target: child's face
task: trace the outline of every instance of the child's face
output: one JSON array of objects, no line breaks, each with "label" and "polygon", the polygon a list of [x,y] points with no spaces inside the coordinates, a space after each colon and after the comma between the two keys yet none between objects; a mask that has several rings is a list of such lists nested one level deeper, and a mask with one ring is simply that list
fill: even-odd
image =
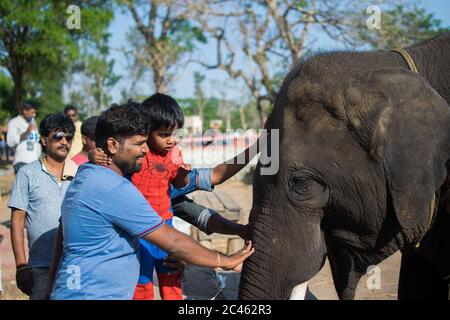
[{"label": "child's face", "polygon": [[176,126],[170,129],[168,128],[160,128],[152,132],[149,136],[148,145],[150,146],[158,152],[164,154],[168,152],[175,144],[175,133],[178,128],[177,124]]},{"label": "child's face", "polygon": [[90,137],[82,135],[82,137],[83,149],[88,152],[96,148],[95,141],[95,139],[91,139]]}]

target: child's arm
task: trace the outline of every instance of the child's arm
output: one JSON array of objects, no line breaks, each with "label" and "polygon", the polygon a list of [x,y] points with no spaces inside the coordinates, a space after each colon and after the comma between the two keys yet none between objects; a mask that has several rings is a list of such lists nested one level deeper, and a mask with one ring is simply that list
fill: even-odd
[{"label": "child's arm", "polygon": [[[255,143],[231,160],[230,160],[218,165],[212,169],[211,178],[211,183],[213,186],[218,185],[224,182],[233,176],[245,167],[256,155],[259,152],[258,147],[263,148],[264,146],[262,143],[260,146],[260,136]],[[267,129],[268,125],[269,118],[268,116],[265,123],[263,129]],[[244,163],[239,163],[243,157],[244,159]]]},{"label": "child's arm", "polygon": [[172,181],[173,186],[174,186],[179,189],[184,187],[188,185],[190,180],[189,179],[189,174],[192,169],[190,164],[182,164],[178,169],[177,175],[176,176]]},{"label": "child's arm", "polygon": [[211,215],[207,222],[207,230],[212,233],[216,233],[233,235],[237,235],[246,241],[249,237],[250,229],[250,224],[245,225],[233,222],[225,218],[219,214]]},{"label": "child's arm", "polygon": [[[233,176],[245,167],[253,158],[258,152],[249,152],[252,151],[257,150],[258,140],[256,143],[249,147],[244,151],[231,160],[218,165],[212,169],[211,178],[211,183],[213,186],[218,185],[224,182]],[[239,163],[243,157],[245,157],[243,163]]]}]

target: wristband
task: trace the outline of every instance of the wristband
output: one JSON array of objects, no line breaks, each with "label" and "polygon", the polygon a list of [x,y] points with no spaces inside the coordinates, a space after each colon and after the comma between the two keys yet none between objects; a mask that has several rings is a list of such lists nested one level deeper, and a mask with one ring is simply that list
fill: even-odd
[{"label": "wristband", "polygon": [[216,268],[220,268],[220,261],[221,263],[220,259],[220,255],[218,252],[217,255],[218,263]]},{"label": "wristband", "polygon": [[30,267],[26,264],[20,264],[16,266],[16,270],[17,272],[25,269],[29,269]]}]

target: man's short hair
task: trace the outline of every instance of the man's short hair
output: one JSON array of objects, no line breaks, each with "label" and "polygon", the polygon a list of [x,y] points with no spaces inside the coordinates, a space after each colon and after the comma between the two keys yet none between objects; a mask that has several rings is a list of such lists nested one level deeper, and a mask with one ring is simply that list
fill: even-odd
[{"label": "man's short hair", "polygon": [[99,116],[93,116],[84,120],[81,126],[81,134],[90,138],[91,140],[95,140],[95,134],[97,122],[99,118]]},{"label": "man's short hair", "polygon": [[142,112],[139,108],[139,104],[132,101],[130,101],[122,105],[113,104],[110,108],[102,112],[97,122],[95,136],[96,146],[107,152],[107,142],[108,138],[112,137],[122,143],[125,139],[135,135],[142,135],[144,136],[149,134],[149,129],[148,120],[143,116]]},{"label": "man's short hair", "polygon": [[66,114],[69,112],[67,111],[74,110],[77,114],[78,112],[77,108],[73,105],[69,104],[70,105],[66,105],[64,108],[64,114]]},{"label": "man's short hair", "polygon": [[36,110],[37,108],[36,106],[30,103],[23,103],[21,109],[22,110],[27,110],[27,111],[32,109]]},{"label": "man's short hair", "polygon": [[58,113],[54,113],[46,115],[40,123],[39,132],[41,136],[48,137],[51,131],[55,130],[57,131],[61,131],[65,133],[73,136],[75,133],[75,127],[71,119],[65,113],[60,112]]},{"label": "man's short hair", "polygon": [[171,97],[167,95],[159,93],[156,93],[148,98],[142,102],[141,108],[148,118],[150,123],[150,133],[160,128],[165,128],[170,129],[175,127],[175,125],[178,125],[178,128],[182,128],[184,124],[184,117],[180,107],[176,101]]}]

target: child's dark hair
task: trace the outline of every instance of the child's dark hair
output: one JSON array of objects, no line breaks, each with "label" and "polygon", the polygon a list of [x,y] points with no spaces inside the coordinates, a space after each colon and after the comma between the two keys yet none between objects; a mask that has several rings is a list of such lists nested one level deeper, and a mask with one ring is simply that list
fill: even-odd
[{"label": "child's dark hair", "polygon": [[97,122],[95,133],[96,146],[103,149],[103,151],[107,152],[107,142],[108,138],[112,137],[123,143],[124,139],[136,135],[148,135],[149,129],[148,121],[142,116],[142,112],[139,108],[139,104],[131,101],[130,101],[122,105],[113,104],[110,108],[102,112]]},{"label": "child's dark hair", "polygon": [[177,124],[178,128],[182,128],[184,124],[184,117],[180,107],[176,101],[171,97],[167,95],[159,93],[157,93],[142,101],[141,109],[148,118],[150,127],[150,133],[160,128],[173,129]]},{"label": "child's dark hair", "polygon": [[75,133],[75,127],[70,117],[69,117],[62,112],[54,113],[46,115],[40,123],[39,132],[41,136],[48,137],[51,131],[55,130],[60,131],[73,136]]},{"label": "child's dark hair", "polygon": [[92,140],[95,140],[95,135],[96,125],[99,118],[99,116],[93,116],[83,121],[83,122],[81,126],[81,134],[88,137]]}]

